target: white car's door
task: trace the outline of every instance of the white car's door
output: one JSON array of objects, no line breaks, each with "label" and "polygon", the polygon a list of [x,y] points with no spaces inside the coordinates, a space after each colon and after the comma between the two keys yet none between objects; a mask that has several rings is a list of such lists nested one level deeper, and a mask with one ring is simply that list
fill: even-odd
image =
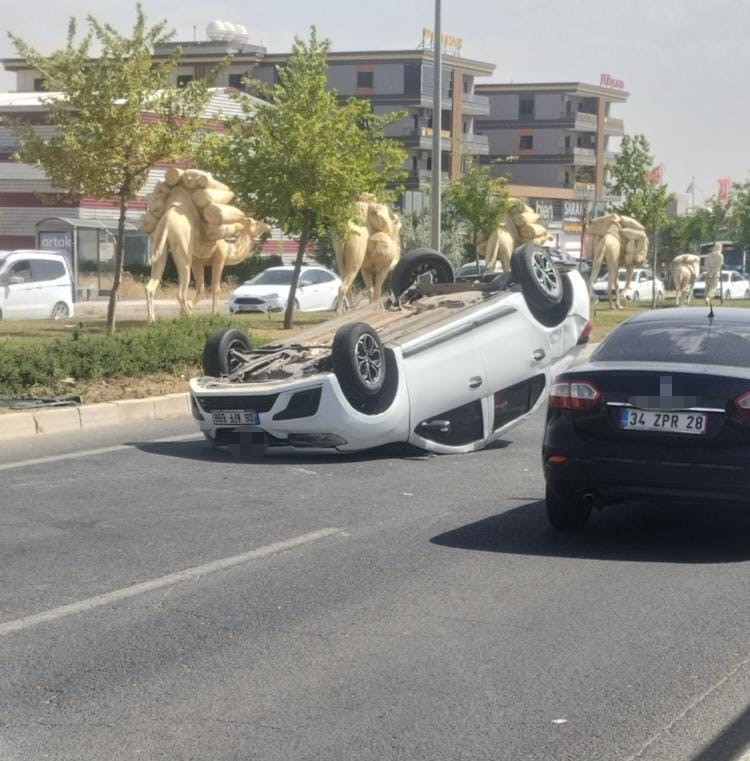
[{"label": "white car's door", "polygon": [[538,374],[543,374],[547,365],[562,356],[562,330],[554,331],[550,334],[540,328],[526,316],[517,310],[510,312],[505,307],[498,311],[495,319],[487,321],[480,329],[480,339],[481,351],[488,382],[487,393],[494,394]]},{"label": "white car's door", "polygon": [[35,286],[32,280],[31,262],[26,260],[21,260],[11,263],[3,276],[2,286],[3,292],[3,316],[7,319],[32,319],[36,317]]},{"label": "white car's door", "polygon": [[420,336],[402,346],[410,407],[410,429],[412,433],[420,423],[440,419],[441,415],[471,402],[479,400],[490,393],[482,358],[479,331],[468,321],[464,323],[453,323],[440,330]]},{"label": "white car's door", "polygon": [[314,311],[321,308],[317,305],[320,301],[319,286],[315,281],[314,273],[307,271],[300,278],[297,298],[302,311]]}]

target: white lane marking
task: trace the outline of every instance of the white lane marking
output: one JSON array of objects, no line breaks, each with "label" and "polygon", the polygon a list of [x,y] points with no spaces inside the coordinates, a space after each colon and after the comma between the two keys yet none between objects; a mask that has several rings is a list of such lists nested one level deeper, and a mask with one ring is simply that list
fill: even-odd
[{"label": "white lane marking", "polygon": [[[125,444],[88,450],[74,452],[31,459],[12,463],[0,464],[0,471],[8,470],[41,464],[45,464],[65,460],[74,459],[136,448],[137,444]],[[167,443],[192,440],[201,441],[202,437],[195,434],[188,434],[140,442],[138,442],[144,444]]]},{"label": "white lane marking", "polygon": [[55,608],[22,618],[0,623],[0,637],[41,624],[110,604],[176,584],[195,580],[201,577],[307,544],[341,532],[341,528],[323,528],[323,529],[261,547],[238,555],[228,557],[190,568],[73,603]]}]

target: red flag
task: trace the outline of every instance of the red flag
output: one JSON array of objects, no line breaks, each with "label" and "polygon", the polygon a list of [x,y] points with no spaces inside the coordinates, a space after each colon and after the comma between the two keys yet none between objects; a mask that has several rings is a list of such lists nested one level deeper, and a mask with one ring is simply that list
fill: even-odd
[{"label": "red flag", "polygon": [[719,188],[718,193],[718,198],[719,202],[723,205],[727,204],[729,200],[730,177],[723,177],[723,178],[719,178],[718,183]]},{"label": "red flag", "polygon": [[649,181],[654,184],[662,184],[663,170],[663,163],[651,169],[649,173]]}]

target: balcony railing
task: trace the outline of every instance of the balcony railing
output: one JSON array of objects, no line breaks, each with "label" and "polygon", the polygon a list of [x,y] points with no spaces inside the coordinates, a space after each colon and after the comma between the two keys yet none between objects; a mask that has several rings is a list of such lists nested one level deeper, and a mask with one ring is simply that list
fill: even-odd
[{"label": "balcony railing", "polygon": [[462,99],[464,103],[482,106],[489,106],[489,98],[486,96],[479,95],[472,93],[467,93],[463,92],[462,95]]}]

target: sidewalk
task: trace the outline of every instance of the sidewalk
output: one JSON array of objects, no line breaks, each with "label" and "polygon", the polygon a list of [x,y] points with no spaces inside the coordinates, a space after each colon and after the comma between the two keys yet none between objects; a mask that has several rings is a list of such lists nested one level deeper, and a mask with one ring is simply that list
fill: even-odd
[{"label": "sidewalk", "polygon": [[22,437],[32,437],[36,435],[50,433],[60,433],[147,420],[164,420],[191,415],[189,394],[185,392],[153,397],[117,401],[78,406],[40,407],[0,415],[0,443]]}]

